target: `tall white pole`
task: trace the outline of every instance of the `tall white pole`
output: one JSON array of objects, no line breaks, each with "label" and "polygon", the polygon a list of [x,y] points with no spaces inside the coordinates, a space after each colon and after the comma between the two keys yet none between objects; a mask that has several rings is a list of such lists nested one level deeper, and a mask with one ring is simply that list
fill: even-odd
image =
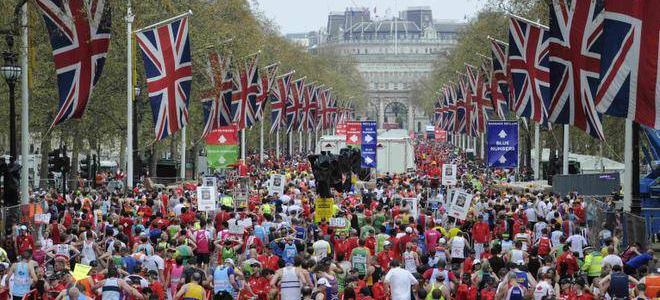
[{"label": "tall white pole", "polygon": [[288,147],[288,151],[289,155],[292,155],[293,151],[293,136],[292,132],[289,132],[288,135],[289,143]]},{"label": "tall white pole", "polygon": [[564,175],[568,175],[569,173],[569,147],[570,142],[569,137],[569,133],[570,125],[566,124],[565,123],[563,130],[563,147],[562,174]]},{"label": "tall white pole", "polygon": [[246,132],[244,128],[242,129],[241,130],[241,159],[243,159],[244,160],[246,156],[246,147],[247,149],[246,140]]},{"label": "tall white pole", "polygon": [[299,148],[299,152],[302,153],[303,151],[303,144],[302,131],[300,131],[298,132]]},{"label": "tall white pole", "polygon": [[542,149],[540,149],[540,124],[536,122],[535,127],[534,146],[537,152],[536,153],[536,159],[534,165],[534,178],[535,180],[539,180],[541,178],[540,173],[540,168],[542,156]]},{"label": "tall white pole", "polygon": [[128,0],[127,13],[125,19],[127,26],[127,95],[127,133],[126,166],[127,188],[133,188],[133,119],[132,121],[133,113],[133,97],[134,93],[132,85],[133,81],[132,50],[132,23],[134,19],[134,16],[132,12],[131,0]]},{"label": "tall white pole", "polygon": [[[28,61],[28,31],[27,8],[27,1],[23,6],[21,11],[22,17],[22,40],[21,63],[21,67],[22,71],[21,76],[21,93],[22,97],[21,112],[21,163],[22,167],[20,172],[21,176],[20,186],[21,200],[21,204],[29,204],[29,191],[28,193],[29,175],[28,161],[29,151],[29,107],[28,74],[29,70]],[[33,157],[33,164],[36,170],[36,161]]]},{"label": "tall white pole", "polygon": [[307,152],[311,152],[312,138],[312,133],[313,132],[309,131],[307,133]]},{"label": "tall white pole", "polygon": [[480,147],[481,145],[480,152],[480,156],[483,161],[485,158],[485,152],[484,133],[481,133],[480,136]]},{"label": "tall white pole", "polygon": [[260,163],[263,163],[264,149],[264,139],[263,135],[264,131],[264,123],[262,119],[260,126]]},{"label": "tall white pole", "polygon": [[279,159],[280,157],[280,135],[279,131],[276,131],[275,138],[276,136],[276,158]]},{"label": "tall white pole", "polygon": [[182,180],[182,182],[185,180],[186,176],[186,146],[187,148],[186,139],[186,126],[184,126],[181,130],[182,135],[181,136],[182,140],[181,141],[181,161],[180,176]]},{"label": "tall white pole", "polygon": [[472,137],[472,147],[475,154],[475,158],[476,157],[477,145],[477,137]]},{"label": "tall white pole", "polygon": [[631,208],[633,193],[633,176],[632,172],[633,166],[633,122],[627,118],[625,121],[625,134],[624,157],[624,164],[625,168],[624,177],[624,184],[623,189],[624,193],[623,200],[623,212],[630,212]]}]

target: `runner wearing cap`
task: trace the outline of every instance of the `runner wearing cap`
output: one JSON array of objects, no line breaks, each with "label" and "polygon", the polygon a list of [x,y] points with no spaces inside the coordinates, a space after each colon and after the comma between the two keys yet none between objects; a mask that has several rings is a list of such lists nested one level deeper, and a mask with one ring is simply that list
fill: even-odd
[{"label": "runner wearing cap", "polygon": [[234,295],[239,289],[236,279],[235,274],[234,266],[234,262],[232,258],[226,258],[223,264],[220,264],[214,268],[213,272],[209,279],[213,284],[213,289],[214,299],[229,300],[234,299]]}]

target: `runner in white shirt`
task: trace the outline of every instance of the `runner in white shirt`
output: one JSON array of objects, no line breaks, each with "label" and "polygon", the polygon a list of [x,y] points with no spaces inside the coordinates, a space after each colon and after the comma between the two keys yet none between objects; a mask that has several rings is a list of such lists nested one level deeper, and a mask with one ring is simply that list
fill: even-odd
[{"label": "runner in white shirt", "polygon": [[558,284],[552,285],[552,281],[550,277],[555,274],[552,272],[548,272],[544,275],[544,279],[538,282],[534,290],[534,300],[543,300],[544,298],[549,299],[553,299],[560,294],[559,292],[559,288]]},{"label": "runner in white shirt", "polygon": [[569,237],[566,241],[566,243],[570,243],[572,252],[578,252],[580,258],[584,258],[583,249],[584,247],[588,245],[588,243],[584,237],[582,235],[578,234],[574,234]]},{"label": "runner in white shirt", "polygon": [[318,263],[319,262],[330,254],[331,250],[330,243],[322,239],[321,239],[317,241],[315,241],[312,245],[313,251],[313,255],[316,259]]},{"label": "runner in white shirt", "polygon": [[384,284],[386,289],[390,291],[391,296],[391,300],[411,300],[411,291],[417,295],[418,282],[410,272],[400,267],[398,260],[392,260],[390,264],[392,268],[385,276]]}]

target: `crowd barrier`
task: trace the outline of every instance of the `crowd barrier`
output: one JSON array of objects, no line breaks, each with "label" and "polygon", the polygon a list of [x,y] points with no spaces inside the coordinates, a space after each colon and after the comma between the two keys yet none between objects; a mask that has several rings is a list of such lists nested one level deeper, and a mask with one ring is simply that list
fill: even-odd
[{"label": "crowd barrier", "polygon": [[592,245],[601,245],[601,241],[599,238],[601,232],[605,229],[609,230],[613,234],[618,234],[621,241],[621,247],[626,248],[630,243],[637,242],[644,247],[650,247],[653,242],[650,232],[644,218],[615,208],[613,204],[609,205],[600,198],[592,198],[585,198],[586,205],[585,210],[585,214],[587,222],[587,227],[590,233],[588,242]]}]

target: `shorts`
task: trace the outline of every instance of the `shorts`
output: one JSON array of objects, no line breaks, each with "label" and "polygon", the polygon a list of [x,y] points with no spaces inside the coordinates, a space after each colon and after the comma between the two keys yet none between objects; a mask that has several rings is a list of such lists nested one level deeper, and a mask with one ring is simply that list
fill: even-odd
[{"label": "shorts", "polygon": [[214,295],[213,299],[216,300],[233,300],[233,295],[225,291],[221,291]]},{"label": "shorts", "polygon": [[451,259],[451,263],[454,264],[460,264],[466,259],[464,258],[460,258],[452,257]]},{"label": "shorts", "polygon": [[196,259],[198,263],[208,265],[210,262],[210,253],[199,253],[196,255]]}]

